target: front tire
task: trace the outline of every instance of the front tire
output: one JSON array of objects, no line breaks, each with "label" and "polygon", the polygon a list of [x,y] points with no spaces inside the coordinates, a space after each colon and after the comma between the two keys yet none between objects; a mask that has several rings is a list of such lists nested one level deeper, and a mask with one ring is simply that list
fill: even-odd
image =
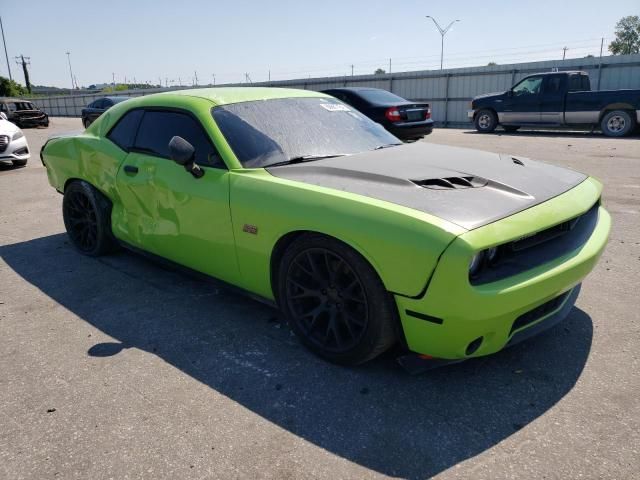
[{"label": "front tire", "polygon": [[623,110],[615,110],[605,114],[601,121],[601,129],[604,135],[611,137],[622,137],[627,135],[635,129],[635,118],[627,112]]},{"label": "front tire", "polygon": [[496,128],[498,124],[498,119],[496,114],[492,110],[486,109],[481,109],[476,115],[474,119],[474,125],[477,131],[481,133],[489,133],[493,132]]},{"label": "front tire", "polygon": [[111,252],[117,248],[117,244],[111,230],[111,204],[105,196],[85,181],[76,181],[68,185],[65,191],[63,201],[63,217],[68,236],[75,248],[83,254],[89,256],[99,256]]},{"label": "front tire", "polygon": [[343,365],[354,365],[363,363],[381,354],[396,342],[394,323],[396,312],[392,299],[375,271],[361,255],[343,243],[333,238],[317,234],[306,234],[294,242],[283,255],[280,263],[278,279],[278,300],[293,330],[305,346],[324,359]]}]

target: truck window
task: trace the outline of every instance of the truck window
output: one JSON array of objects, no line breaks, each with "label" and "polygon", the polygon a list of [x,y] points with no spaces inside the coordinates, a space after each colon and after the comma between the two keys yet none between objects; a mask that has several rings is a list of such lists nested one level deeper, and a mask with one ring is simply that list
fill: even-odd
[{"label": "truck window", "polygon": [[569,86],[568,91],[590,91],[590,83],[588,75],[574,74],[569,76]]},{"label": "truck window", "polygon": [[536,95],[540,93],[543,78],[540,76],[535,76],[533,77],[529,77],[523,80],[519,83],[512,89],[514,96],[531,95]]},{"label": "truck window", "polygon": [[543,90],[545,95],[554,94],[558,94],[563,92],[563,76],[559,75],[546,76]]}]

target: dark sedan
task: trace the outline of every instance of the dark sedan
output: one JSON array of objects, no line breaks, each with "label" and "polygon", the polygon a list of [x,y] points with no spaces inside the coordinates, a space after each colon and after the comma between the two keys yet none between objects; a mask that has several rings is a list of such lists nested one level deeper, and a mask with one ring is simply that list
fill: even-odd
[{"label": "dark sedan", "polygon": [[92,123],[103,113],[109,108],[114,105],[130,98],[129,96],[111,96],[109,97],[103,97],[95,100],[82,110],[82,123],[86,129]]},{"label": "dark sedan", "polygon": [[386,90],[373,88],[355,87],[351,88],[337,88],[322,91],[346,103],[381,125],[395,136],[403,140],[417,140],[431,133],[433,128],[430,105],[426,103],[413,103]]},{"label": "dark sedan", "polygon": [[49,118],[47,114],[35,106],[31,101],[23,99],[0,97],[0,111],[6,114],[8,120],[20,128],[33,127],[48,127],[49,123]]}]

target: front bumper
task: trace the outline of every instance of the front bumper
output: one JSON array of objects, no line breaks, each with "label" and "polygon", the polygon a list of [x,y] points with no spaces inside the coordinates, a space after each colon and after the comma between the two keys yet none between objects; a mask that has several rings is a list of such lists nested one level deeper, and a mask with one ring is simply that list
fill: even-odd
[{"label": "front bumper", "polygon": [[25,137],[23,137],[16,140],[10,140],[4,151],[0,152],[0,161],[27,160],[30,158],[30,153],[27,141]]},{"label": "front bumper", "polygon": [[[597,224],[587,241],[577,249],[544,264],[508,278],[480,285],[471,285],[468,280],[469,253],[519,238],[530,232],[544,229],[582,214],[598,201],[602,187],[595,179],[589,178],[575,188],[548,201],[512,216],[466,233],[457,238],[442,255],[424,295],[419,298],[395,297],[408,346],[411,351],[437,358],[454,360],[491,354],[516,341],[552,315],[559,321],[567,315],[577,295],[576,287],[594,267],[606,245],[611,225],[610,216],[604,208],[599,207]],[[525,324],[514,323],[522,317],[528,320]]]}]

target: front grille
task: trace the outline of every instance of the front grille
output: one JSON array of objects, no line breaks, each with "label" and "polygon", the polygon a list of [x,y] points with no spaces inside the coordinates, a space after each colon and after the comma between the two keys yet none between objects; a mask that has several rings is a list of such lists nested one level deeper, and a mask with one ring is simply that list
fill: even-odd
[{"label": "front grille", "polygon": [[510,332],[510,336],[514,332],[536,321],[560,308],[568,296],[572,292],[570,290],[554,298],[523,314],[516,319],[513,324]]},{"label": "front grille", "polygon": [[588,241],[597,224],[600,201],[598,201],[584,214],[544,230],[499,246],[496,260],[482,269],[478,275],[469,279],[472,285],[477,285],[489,283],[513,276],[549,262],[578,249]]},{"label": "front grille", "polygon": [[0,152],[4,152],[6,149],[9,143],[9,137],[5,135],[0,135]]}]

